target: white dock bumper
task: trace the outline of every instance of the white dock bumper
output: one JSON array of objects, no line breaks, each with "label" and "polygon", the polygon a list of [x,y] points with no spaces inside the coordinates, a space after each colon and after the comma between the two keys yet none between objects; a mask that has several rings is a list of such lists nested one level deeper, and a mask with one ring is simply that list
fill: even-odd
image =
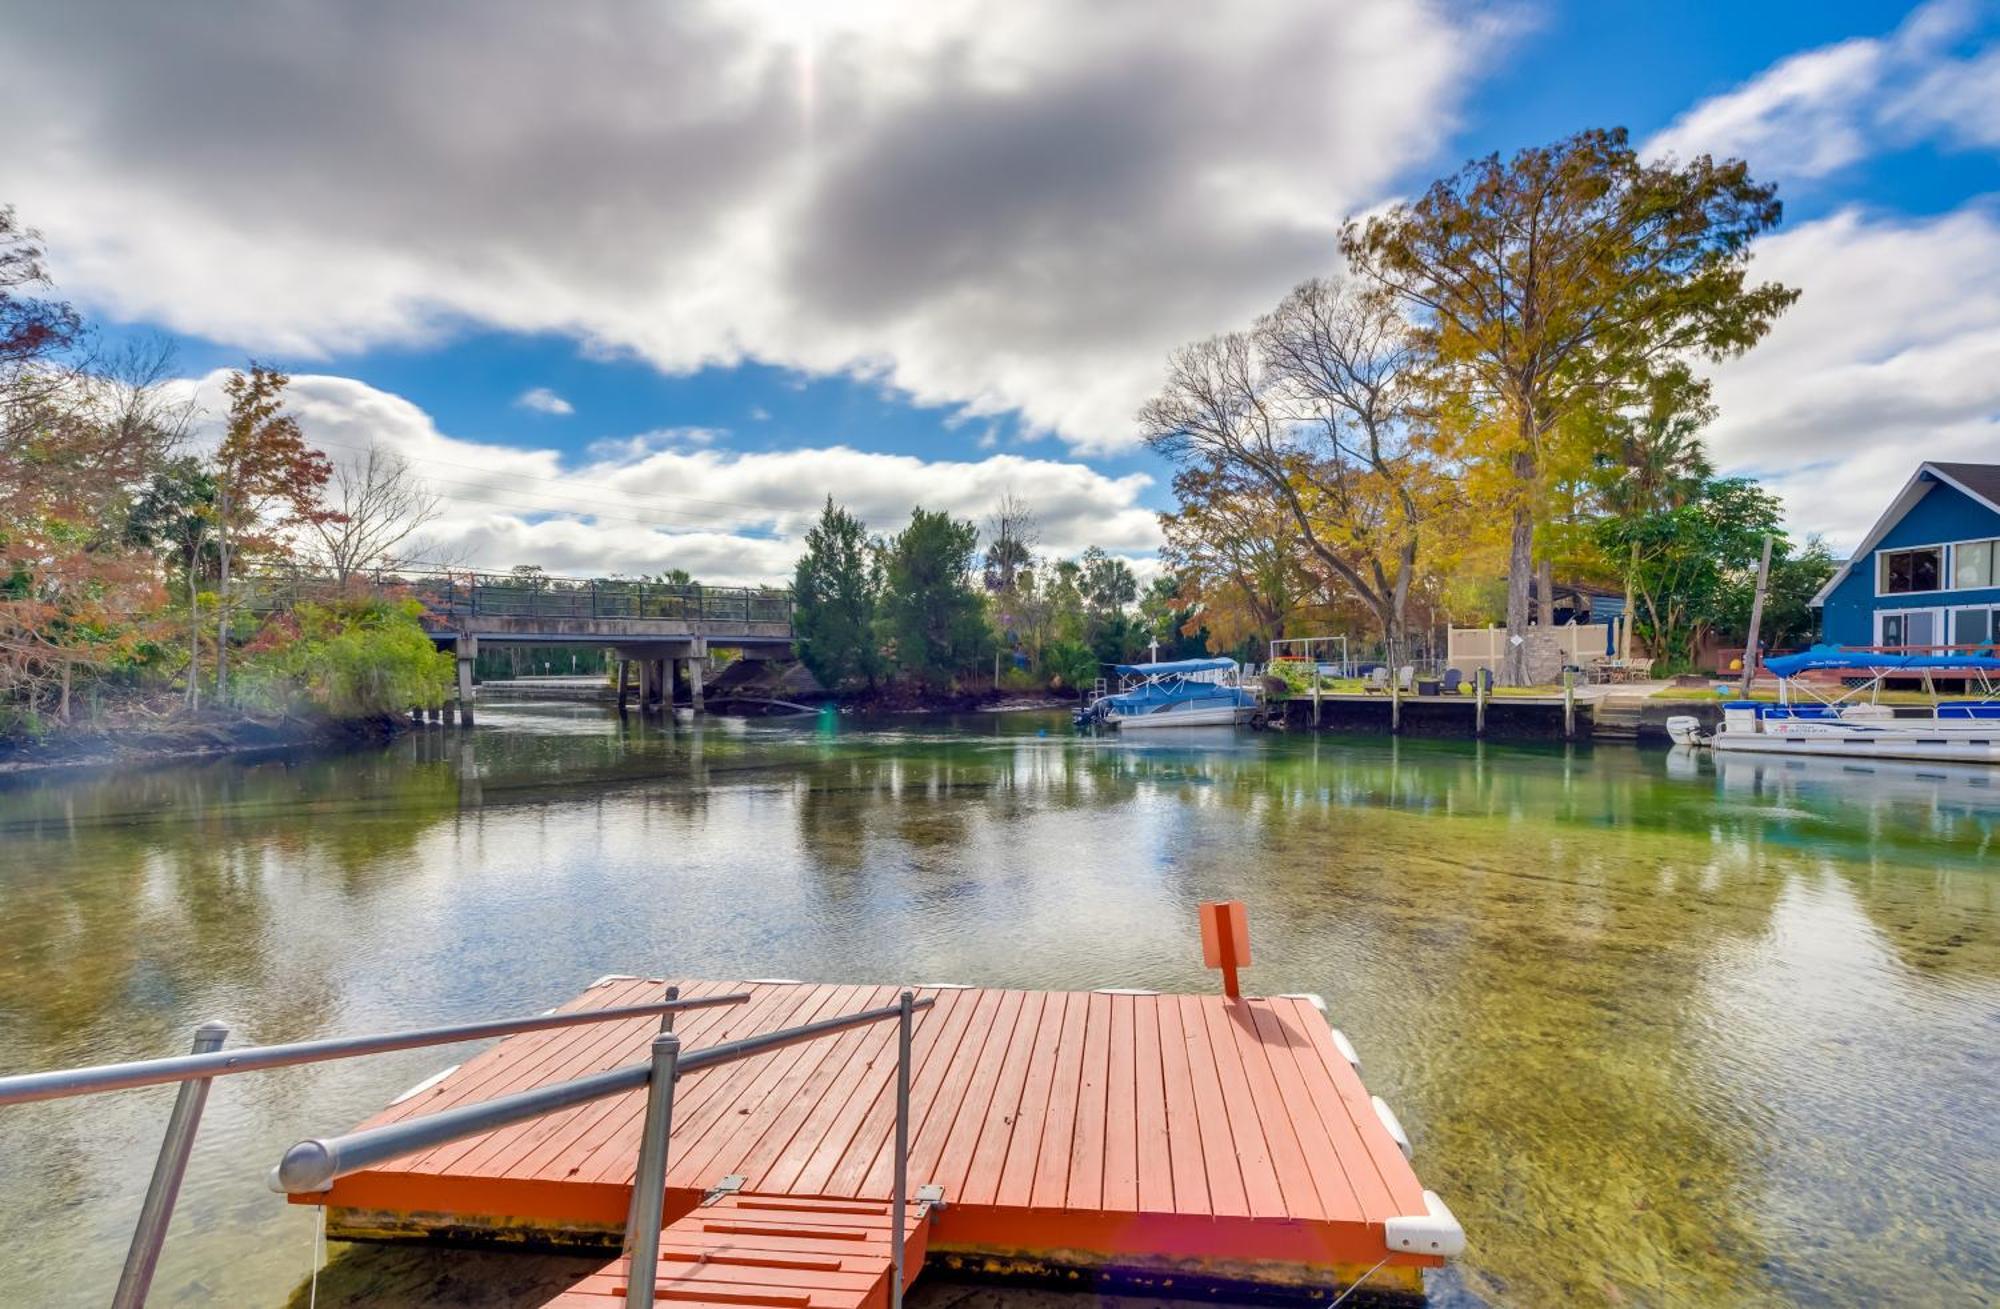
[{"label": "white dock bumper", "polygon": [[1422,1193],[1427,1212],[1423,1215],[1389,1218],[1385,1223],[1385,1237],[1388,1248],[1393,1251],[1452,1257],[1462,1254],[1466,1244],[1463,1228],[1437,1193],[1427,1190]]},{"label": "white dock bumper", "polygon": [[1348,1037],[1340,1028],[1331,1029],[1332,1039],[1338,1051],[1358,1075],[1361,1070],[1361,1062],[1358,1053]]},{"label": "white dock bumper", "polygon": [[1376,1115],[1407,1161],[1413,1157],[1412,1145],[1406,1133],[1396,1116],[1384,1100],[1379,1096],[1372,1096],[1371,1103]]}]

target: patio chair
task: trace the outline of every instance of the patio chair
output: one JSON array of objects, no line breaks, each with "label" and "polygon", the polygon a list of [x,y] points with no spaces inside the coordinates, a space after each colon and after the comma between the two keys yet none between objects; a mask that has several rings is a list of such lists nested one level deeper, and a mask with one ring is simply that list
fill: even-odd
[{"label": "patio chair", "polygon": [[1363,693],[1386,693],[1388,689],[1389,669],[1385,666],[1377,666],[1369,671],[1362,685]]},{"label": "patio chair", "polygon": [[1411,665],[1404,665],[1397,672],[1397,686],[1399,691],[1404,694],[1412,693],[1415,675],[1415,667]]},{"label": "patio chair", "polygon": [[1463,673],[1458,669],[1452,666],[1444,671],[1440,693],[1447,696],[1462,694]]}]

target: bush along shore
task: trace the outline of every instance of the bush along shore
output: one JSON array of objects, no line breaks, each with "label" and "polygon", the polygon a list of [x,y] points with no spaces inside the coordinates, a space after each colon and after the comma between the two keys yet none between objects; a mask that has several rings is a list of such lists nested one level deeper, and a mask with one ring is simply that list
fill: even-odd
[{"label": "bush along shore", "polygon": [[66,723],[52,719],[21,720],[0,739],[0,772],[140,762],[263,750],[333,747],[386,740],[411,725],[410,710],[442,708],[452,691],[452,657],[435,649],[420,623],[421,608],[414,602],[368,597],[309,604],[253,622],[226,697],[197,707],[136,672],[118,693],[99,696]]}]

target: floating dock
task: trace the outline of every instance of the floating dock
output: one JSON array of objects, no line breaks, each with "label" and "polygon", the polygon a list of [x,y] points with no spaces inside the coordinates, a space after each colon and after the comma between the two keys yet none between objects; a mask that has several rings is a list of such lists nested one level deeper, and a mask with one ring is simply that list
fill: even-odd
[{"label": "floating dock", "polygon": [[[1363,1279],[1370,1294],[1421,1296],[1421,1272],[1462,1248],[1464,1238],[1444,1205],[1420,1186],[1392,1115],[1364,1089],[1349,1043],[1333,1030],[1315,998],[1046,991],[939,986],[914,988],[936,1002],[914,1024],[910,1103],[911,1277],[921,1266],[1085,1285],[1332,1294]],[[662,1300],[845,1309],[887,1304],[896,1066],[896,1027],[878,1023],[684,1075],[675,1094],[658,1294]],[[645,1098],[643,1088],[359,1171],[298,1202],[327,1204],[327,1235],[344,1239],[436,1239],[615,1249],[629,1208]],[[641,1018],[515,1036],[408,1092],[366,1125],[381,1125],[646,1060],[658,1021]],[[897,986],[678,980],[682,997],[749,991],[747,1004],[683,1013],[675,1030],[689,1049],[896,1003]],[[671,979],[603,978],[563,1008],[605,1008],[657,1001]],[[606,1306],[621,1301],[628,1267],[617,1259],[552,1304]]]}]

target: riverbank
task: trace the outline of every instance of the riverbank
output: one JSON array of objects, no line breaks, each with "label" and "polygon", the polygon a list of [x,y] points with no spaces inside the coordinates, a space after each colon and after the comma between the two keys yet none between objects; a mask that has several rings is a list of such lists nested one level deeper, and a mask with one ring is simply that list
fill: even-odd
[{"label": "riverbank", "polygon": [[77,769],[190,760],[302,749],[327,749],[382,744],[414,726],[407,716],[383,715],[344,720],[286,718],[267,719],[244,715],[203,715],[151,724],[131,722],[57,734],[31,741],[0,743],[0,776],[61,769]]}]

